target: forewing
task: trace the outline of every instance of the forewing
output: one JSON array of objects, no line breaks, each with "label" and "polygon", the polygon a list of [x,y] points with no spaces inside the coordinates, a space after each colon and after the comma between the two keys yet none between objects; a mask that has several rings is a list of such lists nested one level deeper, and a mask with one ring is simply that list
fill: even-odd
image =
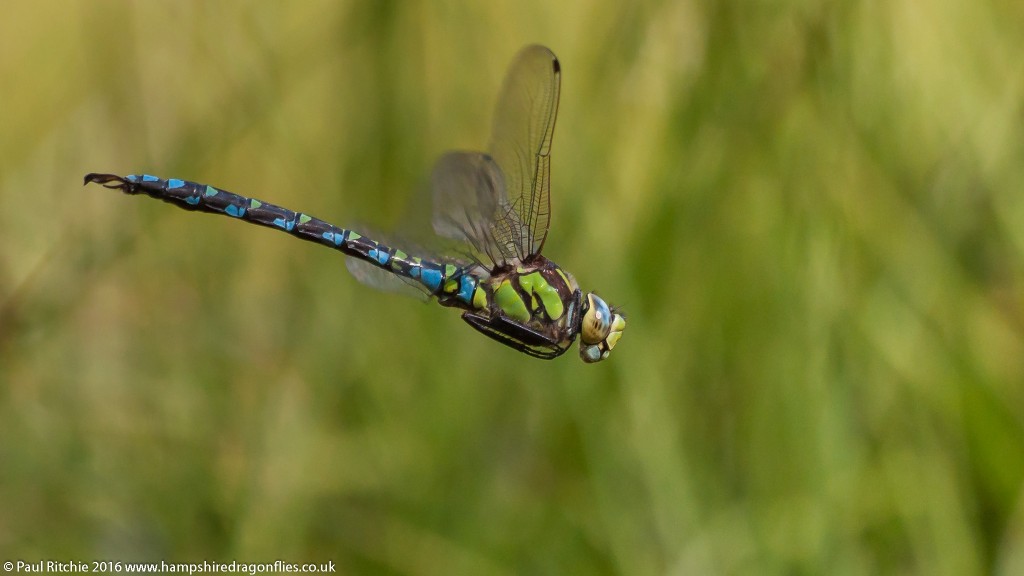
[{"label": "forewing", "polygon": [[559,98],[561,70],[558,60],[548,48],[533,44],[522,50],[517,56],[506,75],[495,113],[490,150],[503,175],[505,198],[501,198],[495,214],[498,229],[504,229],[508,241],[514,244],[519,258],[540,252],[546,239],[550,216],[550,154]]}]

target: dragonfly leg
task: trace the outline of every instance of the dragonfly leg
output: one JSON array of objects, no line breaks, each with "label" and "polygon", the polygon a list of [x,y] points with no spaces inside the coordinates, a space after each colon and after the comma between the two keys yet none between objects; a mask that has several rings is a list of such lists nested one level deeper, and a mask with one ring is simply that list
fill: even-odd
[{"label": "dragonfly leg", "polygon": [[493,318],[464,311],[462,318],[473,328],[491,338],[516,350],[535,357],[546,359],[552,359],[562,354],[568,348],[560,346],[558,341],[527,326],[512,321],[502,316],[498,316]]}]

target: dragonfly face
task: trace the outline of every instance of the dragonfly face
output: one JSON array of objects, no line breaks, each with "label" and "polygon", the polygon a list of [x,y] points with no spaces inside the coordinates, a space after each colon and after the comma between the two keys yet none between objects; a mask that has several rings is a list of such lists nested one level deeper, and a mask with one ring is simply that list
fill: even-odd
[{"label": "dragonfly face", "polygon": [[599,297],[593,293],[588,293],[586,296],[580,330],[580,357],[584,362],[593,363],[606,359],[620,338],[626,324],[624,317],[612,309]]}]

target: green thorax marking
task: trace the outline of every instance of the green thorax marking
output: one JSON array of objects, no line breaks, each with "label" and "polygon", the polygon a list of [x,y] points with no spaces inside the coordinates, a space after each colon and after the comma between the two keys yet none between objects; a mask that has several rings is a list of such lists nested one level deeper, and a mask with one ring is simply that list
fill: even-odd
[{"label": "green thorax marking", "polygon": [[530,266],[518,266],[514,271],[492,278],[478,286],[473,296],[472,305],[479,310],[492,305],[508,318],[521,323],[539,322],[543,324],[549,322],[561,325],[567,321],[567,304],[576,294],[578,287],[572,277],[551,262],[547,261],[538,265]]},{"label": "green thorax marking", "polygon": [[537,298],[539,298],[545,312],[550,319],[555,320],[561,317],[564,312],[564,308],[561,296],[556,288],[550,284],[538,270],[529,274],[519,276],[519,282],[524,291],[532,296],[533,302],[532,310],[537,310]]},{"label": "green thorax marking", "polygon": [[556,267],[555,270],[564,282],[568,289],[573,292],[578,288],[574,279],[559,267]]},{"label": "green thorax marking", "polygon": [[531,315],[523,299],[518,293],[512,285],[510,279],[503,279],[494,291],[495,301],[499,308],[504,312],[506,316],[521,323],[525,323],[530,320]]}]

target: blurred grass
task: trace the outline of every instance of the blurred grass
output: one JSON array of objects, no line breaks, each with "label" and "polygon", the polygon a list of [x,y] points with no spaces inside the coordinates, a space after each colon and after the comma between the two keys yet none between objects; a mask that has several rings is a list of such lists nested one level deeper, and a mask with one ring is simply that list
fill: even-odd
[{"label": "blurred grass", "polygon": [[[887,2],[264,3],[122,2],[8,3],[0,26],[0,346],[0,551],[4,559],[336,562],[341,573],[408,574],[1018,574],[1024,571],[1024,162],[1024,8],[1018,3],[922,0]],[[609,362],[585,367],[571,354],[553,363],[531,360],[480,337],[449,311],[367,289],[350,278],[337,254],[264,230],[79,185],[85,172],[146,172],[207,182],[335,221],[393,227],[441,151],[485,146],[490,115],[504,69],[520,46],[545,43],[559,55],[565,72],[553,164],[554,218],[545,253],[629,313],[629,329]]]}]

